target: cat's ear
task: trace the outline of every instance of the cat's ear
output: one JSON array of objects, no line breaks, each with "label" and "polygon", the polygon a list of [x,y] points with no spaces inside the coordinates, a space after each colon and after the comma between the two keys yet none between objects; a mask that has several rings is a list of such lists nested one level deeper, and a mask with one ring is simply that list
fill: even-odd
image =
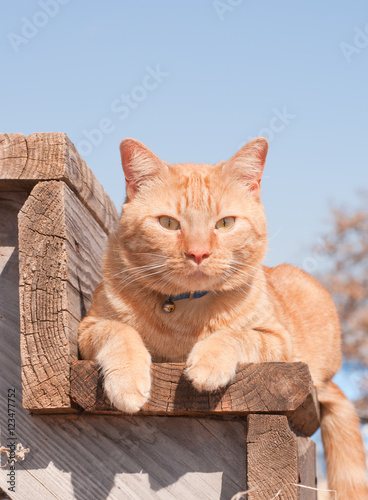
[{"label": "cat's ear", "polygon": [[253,195],[260,196],[260,190],[261,180],[268,150],[268,140],[262,137],[253,139],[245,145],[226,162],[223,166],[223,171],[228,172],[237,179],[241,181],[246,182]]},{"label": "cat's ear", "polygon": [[167,168],[166,165],[143,144],[135,139],[127,138],[122,141],[120,145],[120,150],[123,170],[125,175],[126,183],[126,189],[128,198],[132,198],[136,193],[144,182],[158,174],[161,170]]}]

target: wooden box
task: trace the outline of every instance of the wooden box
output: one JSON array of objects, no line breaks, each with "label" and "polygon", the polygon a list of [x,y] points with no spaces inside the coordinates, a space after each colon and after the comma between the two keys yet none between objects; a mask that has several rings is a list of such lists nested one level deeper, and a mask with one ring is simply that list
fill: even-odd
[{"label": "wooden box", "polygon": [[[183,375],[183,365],[165,363],[152,365],[152,396],[138,415],[126,416],[114,409],[104,395],[102,382],[94,362],[78,360],[77,337],[78,324],[88,309],[95,287],[99,280],[101,259],[108,235],[119,221],[116,209],[67,136],[61,133],[37,134],[26,137],[21,134],[0,134],[0,319],[2,348],[0,354],[2,395],[14,388],[16,395],[16,441],[30,450],[25,459],[16,463],[15,492],[8,489],[8,465],[0,470],[0,492],[13,499],[186,499],[230,499],[240,491],[249,490],[247,499],[316,499],[315,491],[301,486],[315,487],[315,454],[313,442],[308,438],[319,426],[319,408],[307,365],[300,363],[245,364],[239,368],[236,378],[227,389],[213,393],[197,393]],[[1,405],[1,422],[8,422],[7,405]],[[1,443],[6,447],[9,436],[5,425]]]}]

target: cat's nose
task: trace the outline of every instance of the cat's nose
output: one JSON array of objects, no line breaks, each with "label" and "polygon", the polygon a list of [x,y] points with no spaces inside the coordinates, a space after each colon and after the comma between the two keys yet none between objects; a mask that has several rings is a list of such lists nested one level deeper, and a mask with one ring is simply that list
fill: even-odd
[{"label": "cat's nose", "polygon": [[194,261],[197,265],[201,264],[201,263],[204,259],[209,257],[210,253],[210,251],[209,250],[201,249],[190,249],[192,250],[188,250],[187,254],[190,259]]}]

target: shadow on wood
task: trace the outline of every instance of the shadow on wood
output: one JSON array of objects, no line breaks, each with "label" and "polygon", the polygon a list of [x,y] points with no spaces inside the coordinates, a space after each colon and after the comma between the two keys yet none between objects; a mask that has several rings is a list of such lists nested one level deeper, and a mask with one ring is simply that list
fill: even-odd
[{"label": "shadow on wood", "polygon": [[[237,371],[236,377],[227,387],[215,392],[206,392],[198,393],[183,374],[184,364],[176,363],[153,363],[151,370],[152,385],[150,398],[139,413],[140,415],[195,416],[221,416],[244,417],[251,414],[282,414],[287,416],[295,429],[306,437],[311,435],[319,428],[319,407],[308,366],[303,363],[264,363],[243,365]],[[120,412],[113,408],[103,392],[103,382],[99,375],[96,363],[89,361],[75,361],[71,368],[71,398],[83,410],[90,413],[104,413],[111,414]]]},{"label": "shadow on wood", "polygon": [[[157,364],[152,366],[152,396],[138,416],[127,416],[117,412],[106,399],[96,365],[88,361],[78,361],[77,341],[78,325],[89,306],[94,289],[100,278],[99,267],[106,239],[118,220],[117,212],[106,194],[65,134],[0,134],[0,330],[2,347],[0,357],[2,395],[14,387],[16,394],[16,441],[31,449],[24,462],[17,462],[17,492],[13,500],[55,500],[106,500],[148,498],[164,500],[205,498],[227,500],[234,494],[250,485],[262,488],[248,496],[253,500],[269,500],[285,482],[300,482],[314,487],[314,445],[307,437],[318,427],[318,406],[307,366],[301,363],[241,366],[232,384],[221,392],[198,394],[183,375],[183,366],[179,364]],[[315,492],[301,492],[289,486],[279,499],[315,499]],[[0,469],[0,489],[7,491],[8,468]],[[7,422],[7,406],[3,403],[0,407],[1,422]]]},{"label": "shadow on wood", "polygon": [[[22,392],[21,374],[19,304],[18,296],[19,288],[17,237],[17,214],[25,200],[27,194],[7,192],[0,196],[0,217],[3,222],[0,236],[1,258],[0,289],[7,292],[0,295],[1,337],[0,363],[2,367],[2,394],[6,394],[7,388],[16,388],[16,414],[17,440],[30,449],[25,461],[17,463],[17,498],[31,500],[41,498],[45,500],[58,498],[79,500],[96,499],[145,498],[150,490],[150,498],[199,498],[202,491],[207,490],[209,497],[227,499],[245,486],[245,423],[235,422],[225,425],[221,422],[202,419],[155,417],[144,419],[137,417],[108,417],[96,415],[31,415],[21,406]],[[0,470],[1,487],[7,492],[7,468]],[[1,422],[7,422],[6,409],[1,405]],[[230,450],[224,442],[234,442]]]}]

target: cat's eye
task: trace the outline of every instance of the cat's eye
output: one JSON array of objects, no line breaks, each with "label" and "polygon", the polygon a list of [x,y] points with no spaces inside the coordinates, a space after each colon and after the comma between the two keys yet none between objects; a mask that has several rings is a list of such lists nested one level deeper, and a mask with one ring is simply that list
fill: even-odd
[{"label": "cat's eye", "polygon": [[175,219],[171,217],[167,216],[160,216],[159,219],[160,225],[164,228],[170,230],[176,230],[180,229],[180,225],[178,221]]},{"label": "cat's eye", "polygon": [[226,217],[221,219],[216,223],[215,228],[219,230],[226,231],[230,229],[234,226],[235,222],[235,218],[233,217]]}]

